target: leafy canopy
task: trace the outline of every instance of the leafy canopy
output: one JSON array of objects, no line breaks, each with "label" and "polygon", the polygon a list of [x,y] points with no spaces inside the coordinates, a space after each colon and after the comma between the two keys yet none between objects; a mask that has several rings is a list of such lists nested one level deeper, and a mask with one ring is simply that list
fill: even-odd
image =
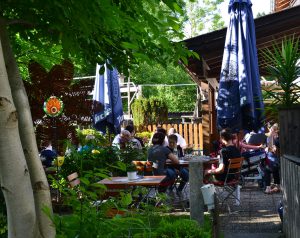
[{"label": "leafy canopy", "polygon": [[140,62],[157,62],[164,65],[171,63],[176,64],[180,59],[187,64],[187,57],[193,55],[193,52],[186,50],[181,42],[173,42],[169,39],[174,39],[179,40],[183,38],[182,29],[182,23],[180,20],[184,14],[181,0],[143,0],[139,1],[115,0],[83,0],[79,1],[59,0],[29,1],[15,0],[1,2],[1,13],[0,17],[5,20],[13,40],[18,32],[18,38],[25,40],[31,44],[37,46],[45,47],[45,42],[55,45],[60,45],[64,58],[69,57],[83,58],[85,64],[90,63],[94,65],[97,62],[101,64],[110,59],[111,64],[117,67],[121,72],[126,73],[128,68]]}]

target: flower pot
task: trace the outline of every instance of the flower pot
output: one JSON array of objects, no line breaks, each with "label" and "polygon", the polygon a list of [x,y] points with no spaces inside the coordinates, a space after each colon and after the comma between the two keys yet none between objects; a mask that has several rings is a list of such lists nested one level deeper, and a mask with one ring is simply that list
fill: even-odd
[{"label": "flower pot", "polygon": [[133,180],[137,179],[137,171],[130,171],[132,172],[127,172],[128,180]]},{"label": "flower pot", "polygon": [[300,106],[298,105],[294,105],[293,107],[285,108],[280,108],[279,111],[280,139],[280,151],[282,155],[285,154],[300,157],[300,149],[299,145],[300,137],[300,127],[299,123],[300,117]]}]

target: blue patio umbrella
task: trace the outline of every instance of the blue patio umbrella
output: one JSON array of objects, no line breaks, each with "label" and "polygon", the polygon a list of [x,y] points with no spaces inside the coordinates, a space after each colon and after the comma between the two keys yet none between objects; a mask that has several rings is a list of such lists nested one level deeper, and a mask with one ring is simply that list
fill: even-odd
[{"label": "blue patio umbrella", "polygon": [[262,128],[263,120],[264,104],[263,104],[257,55],[255,30],[254,21],[251,8],[252,4],[250,0],[230,0],[229,5],[230,22],[227,30],[222,64],[220,78],[220,82],[217,103],[217,120],[219,129],[230,128],[236,132],[242,129],[250,131],[252,130],[257,131]]},{"label": "blue patio umbrella", "polygon": [[[96,76],[93,94],[93,100],[94,102],[93,107],[94,113],[93,120],[93,124],[95,128],[105,134],[108,127],[109,132],[116,134],[120,133],[121,123],[123,120],[123,114],[122,101],[120,92],[119,81],[119,75],[117,69],[115,68],[112,70],[109,69],[106,64],[102,65],[102,66],[97,64],[96,71]],[[101,75],[99,72],[101,67],[105,67],[105,72]]]}]

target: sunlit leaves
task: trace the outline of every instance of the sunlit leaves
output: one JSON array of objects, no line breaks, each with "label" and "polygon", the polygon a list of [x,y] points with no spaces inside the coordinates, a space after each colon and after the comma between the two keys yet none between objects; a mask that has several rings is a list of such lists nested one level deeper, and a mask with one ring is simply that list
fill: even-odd
[{"label": "sunlit leaves", "polygon": [[[166,65],[169,63],[177,63],[181,57],[187,57],[188,51],[181,46],[173,44],[172,39],[180,40],[183,39],[182,26],[183,22],[179,20],[184,13],[182,9],[182,1],[178,0],[168,0],[160,1],[156,0],[130,1],[120,0],[116,1],[104,0],[83,0],[79,1],[59,0],[30,1],[13,0],[2,3],[2,16],[12,25],[9,29],[13,39],[14,34],[19,33],[22,40],[27,41],[34,47],[37,39],[42,39],[56,45],[62,45],[61,53],[65,57],[73,57],[83,59],[85,65],[92,64],[107,59],[121,71],[126,73],[128,68],[132,68],[136,63],[154,61]],[[31,37],[29,29],[34,29],[37,33]]]},{"label": "sunlit leaves", "polygon": [[300,76],[300,65],[299,61],[300,59],[299,38],[286,38],[282,40],[281,44],[273,45],[272,49],[266,49],[263,54],[268,64],[267,68],[271,77],[271,80],[275,80],[282,91],[283,92],[274,92],[271,90],[267,90],[267,95],[274,99],[273,103],[288,107],[296,103],[299,103],[300,96],[299,94],[300,90],[299,86],[295,80]]}]

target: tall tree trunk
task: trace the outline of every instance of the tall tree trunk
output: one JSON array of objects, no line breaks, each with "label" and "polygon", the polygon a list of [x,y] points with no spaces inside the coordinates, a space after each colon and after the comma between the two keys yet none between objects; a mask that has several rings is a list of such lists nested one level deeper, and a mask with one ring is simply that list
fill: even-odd
[{"label": "tall tree trunk", "polygon": [[0,37],[0,118],[0,178],[1,188],[3,192],[6,203],[8,223],[8,237],[36,237],[37,231],[36,215],[32,188],[28,169],[26,163],[20,139],[18,127],[18,119],[16,110],[13,101],[4,62],[2,47]]},{"label": "tall tree trunk", "polygon": [[41,236],[49,238],[55,237],[55,228],[50,218],[47,214],[43,211],[44,207],[48,207],[52,213],[52,207],[49,187],[47,179],[39,157],[31,114],[28,99],[20,73],[12,50],[9,41],[8,35],[5,27],[0,27],[1,29],[0,33],[2,41],[3,51],[9,81],[12,93],[14,103],[16,107],[19,117],[18,124],[19,122],[19,129],[22,145],[26,160],[30,173],[30,177],[33,190],[37,219]]}]

